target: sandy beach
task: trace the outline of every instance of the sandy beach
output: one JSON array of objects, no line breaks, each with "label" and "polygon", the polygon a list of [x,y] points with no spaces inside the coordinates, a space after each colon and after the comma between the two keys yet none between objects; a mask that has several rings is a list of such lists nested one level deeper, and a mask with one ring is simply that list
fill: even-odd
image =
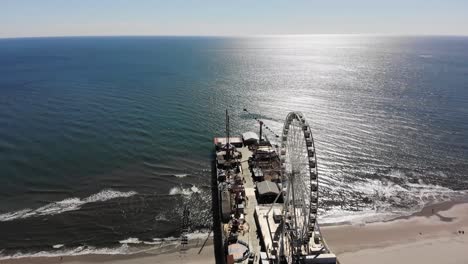
[{"label": "sandy beach", "polygon": [[[468,204],[460,202],[447,202],[439,204],[427,206],[421,211],[410,216],[397,218],[392,221],[359,225],[334,226],[322,228],[327,243],[338,256],[341,264],[366,263],[422,263],[426,264],[433,263],[468,263]],[[458,231],[463,231],[463,234]]]},{"label": "sandy beach", "polygon": [[[416,264],[445,263],[452,264],[468,263],[468,203],[461,201],[456,201],[426,206],[423,210],[407,217],[401,217],[391,221],[357,225],[326,226],[322,228],[327,244],[338,256],[341,264],[366,263],[411,263]],[[44,258],[26,258],[0,261],[0,263],[22,264],[27,263],[37,264],[44,263],[64,263],[73,264],[96,263],[129,263],[133,264],[166,263],[214,263],[213,247],[210,240],[199,254],[200,247],[193,247],[183,254],[176,247],[167,253],[159,254],[148,252],[131,255],[97,255],[71,256]]]}]

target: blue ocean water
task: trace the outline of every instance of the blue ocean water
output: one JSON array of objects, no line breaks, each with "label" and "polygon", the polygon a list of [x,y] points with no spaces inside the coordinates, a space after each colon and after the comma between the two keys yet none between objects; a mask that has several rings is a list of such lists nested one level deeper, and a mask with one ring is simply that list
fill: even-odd
[{"label": "blue ocean water", "polygon": [[335,35],[234,38],[202,37],[95,37],[0,39],[0,235],[0,251],[4,258],[19,252],[26,254],[46,250],[54,252],[53,245],[62,244],[68,249],[115,247],[128,237],[146,241],[179,235],[181,208],[187,204],[192,208],[192,228],[199,231],[210,227],[210,160],[213,136],[224,134],[224,112],[227,107],[231,113],[231,125],[234,134],[259,129],[254,119],[241,110],[247,108],[264,120],[267,125],[280,133],[284,118],[289,111],[302,111],[311,125],[317,146],[321,199],[321,222],[366,221],[412,212],[426,203],[451,199],[464,194],[468,186],[468,37],[390,37]]}]

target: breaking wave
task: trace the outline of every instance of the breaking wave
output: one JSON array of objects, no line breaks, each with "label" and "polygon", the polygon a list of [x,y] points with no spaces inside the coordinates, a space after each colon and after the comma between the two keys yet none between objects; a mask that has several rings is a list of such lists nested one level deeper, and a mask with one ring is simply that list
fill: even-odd
[{"label": "breaking wave", "polygon": [[174,174],[175,177],[180,178],[184,178],[188,176],[188,174]]},{"label": "breaking wave", "polygon": [[69,249],[62,248],[58,250],[52,251],[42,251],[34,253],[25,253],[19,252],[12,255],[0,255],[0,260],[15,259],[30,257],[50,257],[71,256],[88,255],[92,254],[107,255],[121,255],[126,254],[137,253],[139,252],[131,252],[129,246],[126,244],[122,244],[121,246],[112,248],[98,248],[90,246],[79,246],[75,248]]},{"label": "breaking wave", "polygon": [[61,201],[54,202],[38,208],[36,209],[24,209],[17,211],[0,214],[0,221],[11,221],[17,219],[22,219],[37,216],[54,215],[70,211],[79,210],[84,204],[97,202],[101,202],[117,198],[123,198],[130,197],[138,193],[133,191],[126,192],[122,192],[110,189],[107,189],[95,194],[89,196],[83,199],[77,198],[68,198]]},{"label": "breaking wave", "polygon": [[[12,255],[3,255],[0,249],[0,260],[15,259],[31,257],[53,257],[68,256],[91,255],[124,255],[135,254],[150,251],[163,253],[166,248],[170,248],[176,246],[180,243],[180,239],[176,237],[158,238],[153,238],[152,241],[141,240],[135,237],[131,237],[124,240],[119,241],[121,245],[114,247],[107,247],[99,248],[92,246],[86,246],[84,245],[72,248],[68,248],[62,244],[58,244],[51,247],[55,250],[46,251],[46,250],[33,253],[19,252]],[[206,239],[208,236],[212,237],[212,232],[194,232],[188,234],[189,243],[198,244]]]},{"label": "breaking wave", "polygon": [[141,241],[137,238],[131,238],[133,237],[123,240],[119,241],[119,243],[124,244],[139,244],[143,242]]},{"label": "breaking wave", "polygon": [[420,177],[417,183],[410,182],[404,174],[398,171],[392,171],[391,178],[398,178],[399,182],[383,178],[379,179],[362,179],[352,184],[352,188],[344,186],[334,186],[332,187],[325,183],[323,184],[324,192],[322,196],[322,206],[319,210],[320,216],[320,223],[325,224],[356,224],[374,222],[388,220],[400,216],[409,215],[420,210],[426,205],[430,203],[436,203],[451,200],[465,196],[468,192],[463,190],[456,191],[446,187],[425,183]]},{"label": "breaking wave", "polygon": [[200,193],[200,189],[194,185],[195,186],[189,187],[191,188],[174,187],[169,191],[169,195],[184,195],[189,196],[194,193]]}]

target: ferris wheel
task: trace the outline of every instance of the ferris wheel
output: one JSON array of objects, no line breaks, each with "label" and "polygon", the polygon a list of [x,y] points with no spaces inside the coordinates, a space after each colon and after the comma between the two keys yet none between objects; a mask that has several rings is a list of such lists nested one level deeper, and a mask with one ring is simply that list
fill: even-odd
[{"label": "ferris wheel", "polygon": [[310,128],[302,113],[298,112],[291,112],[287,115],[284,125],[281,140],[281,166],[283,177],[283,183],[286,188],[284,199],[284,213],[286,226],[283,230],[283,242],[290,256],[298,256],[309,253],[309,241],[313,237],[316,226],[318,205],[318,176],[314,142]]}]

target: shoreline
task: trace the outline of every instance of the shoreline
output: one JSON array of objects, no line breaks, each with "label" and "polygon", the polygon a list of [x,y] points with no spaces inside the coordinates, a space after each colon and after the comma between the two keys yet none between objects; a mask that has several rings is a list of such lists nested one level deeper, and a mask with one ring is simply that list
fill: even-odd
[{"label": "shoreline", "polygon": [[35,264],[58,263],[76,264],[89,263],[114,263],[121,264],[125,263],[140,264],[158,263],[179,264],[184,258],[186,263],[193,263],[197,264],[208,263],[215,263],[212,242],[208,245],[206,245],[202,252],[198,254],[200,248],[190,248],[184,253],[182,253],[178,250],[161,253],[139,253],[128,255],[96,255],[92,254],[88,255],[56,257],[29,257],[17,259],[11,259],[0,261],[1,264],[13,263],[17,264],[28,263]]},{"label": "shoreline", "polygon": [[94,254],[72,255],[54,256],[24,257],[0,260],[0,264],[24,264],[28,263],[35,264],[58,263],[76,264],[89,263],[124,263],[141,264],[158,263],[179,264],[184,259],[190,259],[190,263],[214,263],[214,256],[213,241],[211,237],[209,238],[201,251],[201,248],[204,242],[200,239],[196,239],[187,246],[185,251],[181,250],[180,243],[160,248],[154,248],[131,254]]},{"label": "shoreline", "polygon": [[[347,224],[322,226],[321,230],[329,247],[338,257],[341,264],[364,263],[421,263],[464,263],[459,260],[468,260],[468,251],[460,248],[468,248],[468,233],[462,234],[456,232],[461,231],[468,232],[468,196],[456,200],[426,205],[419,211],[406,216],[397,217],[390,220],[361,224]],[[170,245],[162,248],[153,248],[136,253],[111,255],[105,254],[91,254],[45,257],[25,257],[0,260],[0,264],[17,264],[30,263],[34,264],[53,263],[81,264],[88,263],[129,263],[136,264],[159,263],[181,263],[184,259],[190,259],[190,263],[215,263],[213,244],[213,240],[210,236],[200,254],[198,253],[205,240],[200,238],[194,239],[190,242],[185,253],[181,253],[179,244]],[[459,262],[448,262],[443,258],[448,255]],[[441,250],[447,253],[441,254]]]},{"label": "shoreline", "polygon": [[427,205],[420,211],[407,216],[398,217],[387,221],[356,225],[327,226],[321,228],[326,242],[330,248],[337,256],[341,264],[366,263],[419,263],[423,264],[436,263],[468,263],[468,249],[468,199],[465,197],[457,200]]}]

